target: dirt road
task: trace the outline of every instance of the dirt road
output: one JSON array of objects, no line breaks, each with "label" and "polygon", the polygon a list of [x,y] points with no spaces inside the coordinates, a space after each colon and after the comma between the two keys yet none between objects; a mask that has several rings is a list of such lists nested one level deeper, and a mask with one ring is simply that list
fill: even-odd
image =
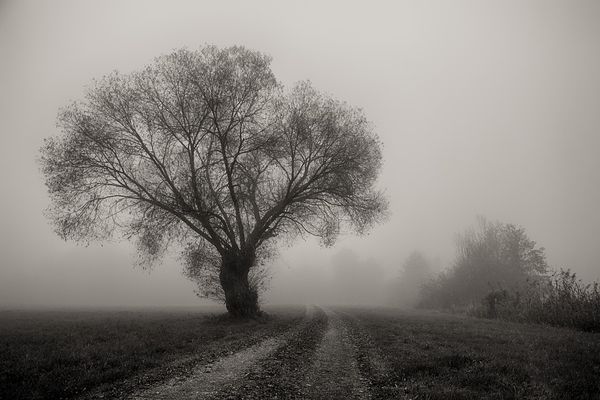
[{"label": "dirt road", "polygon": [[136,400],[159,399],[346,399],[370,399],[369,380],[361,375],[359,361],[362,365],[373,364],[364,357],[365,352],[359,350],[360,332],[354,328],[349,317],[331,310],[317,307],[307,307],[307,312],[303,321],[296,327],[282,335],[268,339],[258,344],[228,356],[208,365],[197,366],[191,375],[181,378],[173,378],[167,382],[133,394],[127,399]]}]

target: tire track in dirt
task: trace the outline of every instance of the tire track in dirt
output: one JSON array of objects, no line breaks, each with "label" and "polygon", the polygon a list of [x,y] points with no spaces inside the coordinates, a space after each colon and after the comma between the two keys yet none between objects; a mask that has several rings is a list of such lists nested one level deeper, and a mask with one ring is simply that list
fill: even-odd
[{"label": "tire track in dirt", "polygon": [[159,399],[164,400],[187,399],[243,399],[247,400],[270,399],[325,399],[329,400],[344,399],[370,400],[385,398],[383,394],[400,394],[381,387],[385,382],[388,371],[382,358],[358,320],[350,314],[317,307],[308,307],[305,317],[299,325],[282,335],[271,338],[210,364],[197,367],[191,375],[184,378],[174,378],[166,383],[139,392],[127,398],[133,400]]},{"label": "tire track in dirt", "polygon": [[276,399],[280,400],[287,399],[306,399],[310,397],[305,392],[304,379],[327,327],[327,315],[319,308],[315,306],[315,315],[303,328],[296,331],[289,341],[272,355],[253,367],[241,381],[235,381],[228,383],[215,399],[240,399],[249,400]]},{"label": "tire track in dirt", "polygon": [[357,356],[358,366],[361,373],[370,389],[371,400],[398,399],[400,400],[413,398],[407,395],[405,382],[391,370],[382,353],[380,348],[375,344],[373,339],[358,317],[346,312],[340,312],[352,333],[352,335],[357,351]]},{"label": "tire track in dirt", "polygon": [[132,400],[143,400],[154,399],[159,400],[198,399],[205,399],[210,398],[219,393],[225,385],[239,381],[255,364],[267,358],[288,342],[290,338],[303,329],[314,317],[315,311],[313,307],[308,307],[304,319],[298,326],[279,336],[267,339],[255,345],[220,359],[210,364],[197,366],[189,376],[173,378],[166,382],[133,394],[126,398]]},{"label": "tire track in dirt", "polygon": [[372,394],[375,370],[382,374],[386,373],[376,349],[367,346],[361,331],[351,316],[328,309],[317,311],[317,315],[312,324],[297,334],[288,343],[258,365],[240,382],[219,393],[218,399],[242,399],[246,400],[257,399],[304,399],[330,400],[345,399],[369,400],[376,398]]},{"label": "tire track in dirt", "polygon": [[371,399],[368,383],[361,373],[358,360],[358,351],[353,333],[342,317],[332,310],[326,309],[325,311],[328,318],[328,327],[317,350],[311,367],[304,382],[307,392],[308,398],[315,399],[351,399],[364,400]]}]

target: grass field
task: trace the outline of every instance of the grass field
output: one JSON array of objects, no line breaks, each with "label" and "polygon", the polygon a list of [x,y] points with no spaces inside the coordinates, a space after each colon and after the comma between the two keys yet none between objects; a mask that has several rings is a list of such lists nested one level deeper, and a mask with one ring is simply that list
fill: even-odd
[{"label": "grass field", "polygon": [[250,345],[270,335],[277,334],[293,325],[302,317],[303,307],[281,309],[268,309],[271,317],[263,321],[234,322],[218,316],[211,316],[212,310],[196,311],[174,310],[146,311],[0,311],[0,399],[51,399],[72,398],[84,392],[103,386],[111,386],[115,396],[133,386],[143,385],[162,378],[164,374],[182,373],[190,363],[207,362]]},{"label": "grass field", "polygon": [[[267,308],[271,317],[262,321],[237,322],[202,311],[169,310],[159,311],[93,311],[0,312],[0,399],[49,399],[90,398],[99,393],[106,398],[122,398],[128,394],[175,376],[186,376],[193,366],[207,364],[293,327],[303,326],[288,343],[261,362],[234,387],[243,388],[244,397],[224,389],[221,398],[307,398],[303,381],[324,366],[317,363],[323,338],[332,338],[328,319],[322,311],[316,311],[310,324],[299,324],[305,307]],[[331,308],[338,321],[338,333],[345,332],[347,343],[340,348],[336,342],[329,349],[332,357],[349,357],[356,360],[362,387],[375,399],[600,399],[600,334],[578,332],[574,330],[432,313],[414,313],[391,309]],[[336,378],[349,372],[342,368],[329,371],[328,378],[335,389]]]},{"label": "grass field", "polygon": [[[350,324],[360,332],[362,353],[358,359],[370,380],[374,398],[395,398],[401,394],[407,398],[434,399],[600,399],[600,334],[587,333],[561,328],[496,321],[440,314],[421,314],[391,310],[368,310],[344,309]],[[378,357],[386,366],[385,374],[377,374],[373,359]]]}]

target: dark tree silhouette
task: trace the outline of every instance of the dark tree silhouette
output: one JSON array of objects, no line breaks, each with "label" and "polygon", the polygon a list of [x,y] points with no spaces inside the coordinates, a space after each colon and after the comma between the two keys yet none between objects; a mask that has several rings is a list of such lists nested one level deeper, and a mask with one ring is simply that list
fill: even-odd
[{"label": "dark tree silhouette", "polygon": [[362,111],[320,94],[306,82],[298,84],[287,94],[270,71],[270,57],[238,46],[224,49],[208,46],[196,51],[181,50],[159,58],[144,70],[125,75],[116,72],[94,83],[83,101],[72,104],[59,112],[59,124],[64,134],[47,140],[41,150],[41,164],[52,201],[48,213],[60,237],[81,241],[104,239],[116,232],[136,241],[147,262],[155,260],[172,246],[181,246],[188,269],[188,275],[201,283],[204,294],[223,298],[230,314],[237,316],[253,316],[260,312],[257,292],[264,280],[259,265],[277,238],[308,234],[320,237],[325,245],[333,243],[341,227],[349,227],[360,233],[381,218],[386,208],[386,200],[373,188],[381,163],[380,143]]}]

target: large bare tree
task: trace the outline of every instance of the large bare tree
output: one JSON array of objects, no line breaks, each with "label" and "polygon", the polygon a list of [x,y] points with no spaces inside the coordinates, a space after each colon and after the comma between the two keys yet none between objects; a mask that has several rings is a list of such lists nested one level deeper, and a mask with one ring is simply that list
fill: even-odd
[{"label": "large bare tree", "polygon": [[236,316],[253,316],[260,312],[257,292],[260,282],[259,263],[277,238],[306,234],[317,235],[326,245],[333,243],[341,227],[350,227],[361,233],[385,213],[386,203],[381,193],[373,188],[381,163],[380,143],[362,111],[323,95],[304,81],[286,93],[270,70],[270,57],[238,46],[224,49],[208,46],[196,51],[181,50],[159,58],[144,70],[125,75],[116,72],[94,83],[83,99],[59,111],[59,124],[63,134],[47,140],[41,150],[41,163],[51,198],[48,213],[60,237],[82,241],[104,239],[116,232],[136,240],[139,249],[149,263],[174,245],[183,249],[190,276],[201,282],[207,294],[224,298],[229,313]]}]

